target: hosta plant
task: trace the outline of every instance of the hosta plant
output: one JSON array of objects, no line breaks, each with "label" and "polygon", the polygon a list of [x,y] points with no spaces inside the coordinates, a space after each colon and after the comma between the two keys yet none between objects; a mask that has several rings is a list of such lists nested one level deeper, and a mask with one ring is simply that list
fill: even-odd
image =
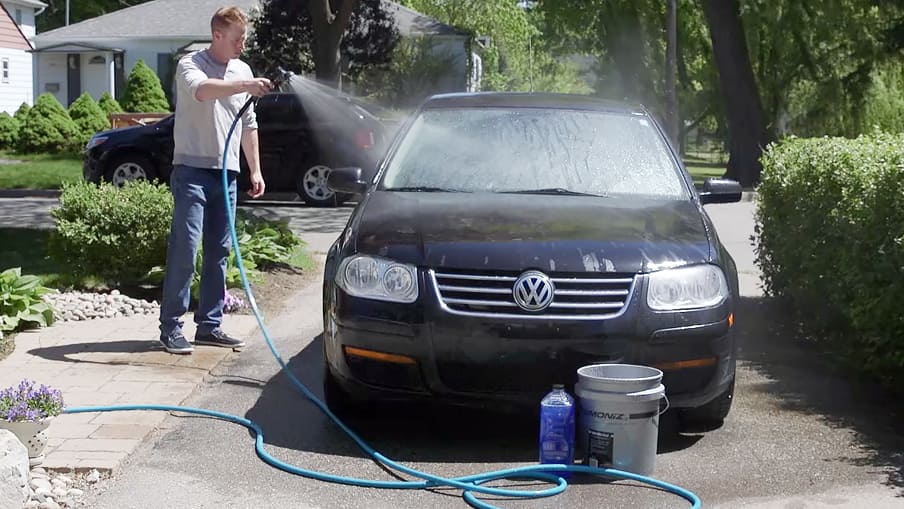
[{"label": "hosta plant", "polygon": [[0,337],[7,332],[37,326],[47,326],[53,323],[53,311],[50,305],[43,299],[43,295],[55,291],[41,285],[39,277],[32,275],[22,275],[20,267],[4,270],[0,275]]}]

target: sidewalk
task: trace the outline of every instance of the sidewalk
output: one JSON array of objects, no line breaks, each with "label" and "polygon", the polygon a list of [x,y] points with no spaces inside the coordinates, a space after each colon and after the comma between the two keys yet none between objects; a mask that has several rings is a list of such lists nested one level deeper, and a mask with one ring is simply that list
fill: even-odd
[{"label": "sidewalk", "polygon": [[[0,363],[0,388],[16,384],[25,377],[61,390],[67,407],[136,404],[180,405],[195,389],[209,372],[224,359],[233,354],[232,350],[206,346],[197,347],[193,355],[172,355],[165,352],[157,341],[157,315],[137,316],[62,323],[46,328],[17,334],[15,351]],[[55,418],[47,431],[48,439],[43,467],[51,470],[112,472],[151,432],[162,424],[168,413],[156,410],[63,415]],[[257,325],[253,315],[231,315],[224,316],[223,328],[236,336],[246,337],[254,332]],[[190,340],[194,335],[194,325],[187,314],[184,330]]]}]

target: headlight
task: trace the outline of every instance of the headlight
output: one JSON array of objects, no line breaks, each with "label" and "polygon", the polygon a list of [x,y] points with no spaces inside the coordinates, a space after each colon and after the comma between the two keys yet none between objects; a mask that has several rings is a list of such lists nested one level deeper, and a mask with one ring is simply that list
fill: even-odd
[{"label": "headlight", "polygon": [[101,137],[95,136],[90,139],[85,148],[86,151],[105,142],[108,138],[106,137]]},{"label": "headlight", "polygon": [[673,310],[696,309],[710,307],[721,304],[728,296],[729,292],[728,287],[724,274],[720,268],[714,265],[698,265],[687,267],[664,270],[650,274],[647,301],[649,308],[656,310]]},{"label": "headlight", "polygon": [[353,256],[342,261],[336,276],[336,283],[345,291],[352,296],[403,303],[412,303],[418,298],[417,270],[414,266],[376,257],[366,256]]}]

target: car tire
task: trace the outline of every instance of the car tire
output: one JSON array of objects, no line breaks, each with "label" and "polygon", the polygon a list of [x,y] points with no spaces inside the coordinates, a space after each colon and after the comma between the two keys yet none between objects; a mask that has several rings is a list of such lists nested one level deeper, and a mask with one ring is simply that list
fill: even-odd
[{"label": "car tire", "polygon": [[733,378],[728,388],[722,393],[714,399],[705,405],[695,408],[682,409],[679,413],[681,431],[692,432],[711,431],[722,426],[731,409],[735,384],[735,379]]},{"label": "car tire", "polygon": [[148,158],[138,154],[131,153],[115,157],[108,166],[104,174],[104,180],[120,187],[128,181],[143,180],[153,180],[159,178],[159,176],[156,168]]},{"label": "car tire", "polygon": [[298,177],[296,183],[296,191],[303,201],[309,205],[316,207],[333,207],[341,205],[348,199],[347,195],[340,193],[336,193],[329,189],[327,185],[327,179],[329,174],[333,169],[329,166],[321,164],[315,164],[308,167]]}]

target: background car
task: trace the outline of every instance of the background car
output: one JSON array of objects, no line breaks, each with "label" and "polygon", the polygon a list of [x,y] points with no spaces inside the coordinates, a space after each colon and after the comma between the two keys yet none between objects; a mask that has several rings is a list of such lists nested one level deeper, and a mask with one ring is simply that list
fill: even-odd
[{"label": "background car", "polygon": [[[388,137],[387,124],[368,110],[363,102],[347,100],[341,95],[331,95],[312,89],[303,99],[295,92],[272,93],[260,98],[255,106],[258,120],[262,171],[269,191],[296,192],[307,204],[315,206],[335,206],[349,199],[350,195],[334,193],[325,183],[332,168],[351,165],[363,168],[372,175]],[[119,185],[132,179],[158,179],[168,183],[172,167],[174,115],[170,115],[153,124],[115,129],[97,133],[86,146],[83,168],[85,180],[97,183],[102,180]],[[246,162],[242,154],[242,170],[238,182],[239,189],[244,190],[249,187]]]},{"label": "background car", "polygon": [[603,362],[651,365],[662,369],[669,403],[688,421],[719,423],[729,412],[733,395],[736,355],[733,327],[738,288],[736,265],[718,238],[703,203],[739,201],[742,187],[735,181],[710,179],[699,194],[660,126],[645,109],[581,96],[538,94],[477,93],[435,96],[423,104],[393,143],[372,186],[359,168],[336,169],[328,180],[335,191],[364,194],[327,258],[323,283],[325,397],[338,412],[374,401],[423,401],[494,407],[534,407],[554,383],[573,389],[579,367]]}]

